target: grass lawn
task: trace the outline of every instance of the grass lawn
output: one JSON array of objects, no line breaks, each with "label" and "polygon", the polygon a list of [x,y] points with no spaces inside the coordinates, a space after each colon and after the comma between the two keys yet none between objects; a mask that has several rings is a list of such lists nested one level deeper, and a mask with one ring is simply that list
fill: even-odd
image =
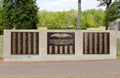
[{"label": "grass lawn", "polygon": [[87,30],[105,30],[105,27],[101,26],[102,27],[94,28],[87,28]]},{"label": "grass lawn", "polygon": [[[4,36],[0,35],[0,59],[4,58],[3,57],[3,37]],[[118,39],[117,42],[117,57],[120,58],[120,39]]]},{"label": "grass lawn", "polygon": [[120,39],[118,39],[117,42],[117,55],[120,59]]},{"label": "grass lawn", "polygon": [[3,35],[0,35],[0,59],[3,58]]}]

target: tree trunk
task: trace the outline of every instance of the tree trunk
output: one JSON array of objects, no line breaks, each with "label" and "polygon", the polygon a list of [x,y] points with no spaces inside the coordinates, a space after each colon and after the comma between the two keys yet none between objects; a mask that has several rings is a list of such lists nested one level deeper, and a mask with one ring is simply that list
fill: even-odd
[{"label": "tree trunk", "polygon": [[77,28],[80,29],[80,23],[81,11],[81,0],[78,0],[78,21]]},{"label": "tree trunk", "polygon": [[105,17],[106,23],[106,28],[104,29],[108,30],[108,12],[107,11],[109,7],[109,4],[107,4],[106,11],[106,19]]}]

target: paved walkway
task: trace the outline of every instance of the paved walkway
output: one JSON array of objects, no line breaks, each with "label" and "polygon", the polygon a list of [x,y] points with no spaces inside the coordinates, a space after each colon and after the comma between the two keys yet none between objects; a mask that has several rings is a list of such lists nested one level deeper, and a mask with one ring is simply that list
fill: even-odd
[{"label": "paved walkway", "polygon": [[120,60],[105,60],[103,61],[86,61],[70,62],[37,62],[21,63],[2,63],[1,61],[0,66],[0,78],[120,78]]}]

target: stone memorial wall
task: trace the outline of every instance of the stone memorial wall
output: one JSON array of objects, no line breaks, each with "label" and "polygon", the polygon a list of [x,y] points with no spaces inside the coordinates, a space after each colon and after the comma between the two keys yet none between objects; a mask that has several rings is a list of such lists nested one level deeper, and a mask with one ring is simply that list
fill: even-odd
[{"label": "stone memorial wall", "polygon": [[58,61],[77,60],[87,60],[106,59],[115,59],[116,57],[116,33],[113,31],[89,31],[71,30],[32,30],[4,30],[4,61]]}]

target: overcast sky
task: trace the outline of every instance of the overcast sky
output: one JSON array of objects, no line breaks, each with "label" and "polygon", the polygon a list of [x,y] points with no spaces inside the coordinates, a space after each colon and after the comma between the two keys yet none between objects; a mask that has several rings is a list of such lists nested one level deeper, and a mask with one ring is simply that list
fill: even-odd
[{"label": "overcast sky", "polygon": [[[77,9],[78,0],[37,0],[37,4],[40,9],[40,10],[44,10],[44,9],[48,11],[62,11],[67,10],[74,9],[78,10]],[[81,1],[82,5],[81,7],[83,8],[81,8],[83,12],[84,11],[88,9],[96,9],[103,8],[101,9],[105,10],[105,7],[97,7],[98,3],[98,1],[96,0],[81,0],[82,2]]]}]

